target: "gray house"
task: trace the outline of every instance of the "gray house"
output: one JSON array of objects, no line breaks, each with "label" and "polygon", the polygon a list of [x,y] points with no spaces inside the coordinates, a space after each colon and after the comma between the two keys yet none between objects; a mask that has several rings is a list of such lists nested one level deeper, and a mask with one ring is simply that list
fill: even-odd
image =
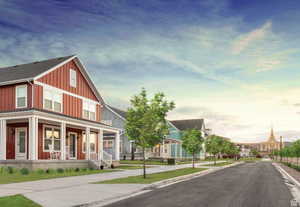
[{"label": "gray house", "polygon": [[[101,117],[103,123],[110,126],[114,126],[117,128],[123,129],[120,134],[120,159],[131,159],[132,155],[136,158],[139,159],[141,155],[141,151],[140,153],[139,150],[134,147],[134,145],[128,138],[125,134],[125,132],[124,127],[125,129],[126,112],[117,108],[107,105],[106,104],[103,108],[102,119]],[[114,151],[115,139],[113,134],[111,135],[107,134],[105,136],[104,134],[103,144],[103,150],[114,156]]]}]

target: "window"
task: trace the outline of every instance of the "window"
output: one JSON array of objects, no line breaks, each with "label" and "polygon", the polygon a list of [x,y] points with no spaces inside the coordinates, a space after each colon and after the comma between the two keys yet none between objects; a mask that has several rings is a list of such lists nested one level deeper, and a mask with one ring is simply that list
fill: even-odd
[{"label": "window", "polygon": [[70,69],[70,85],[71,87],[75,87],[76,89],[77,83],[76,71],[72,69]]},{"label": "window", "polygon": [[19,85],[21,86],[16,86],[16,108],[22,108],[27,107],[27,85]]},{"label": "window", "polygon": [[[90,134],[90,153],[95,153],[96,151],[96,150],[97,134],[92,132]],[[85,153],[86,151],[86,135],[84,131],[83,133],[82,148],[82,152]]]},{"label": "window", "polygon": [[113,140],[104,140],[103,142],[104,146],[103,147],[107,149],[111,149],[113,146]]},{"label": "window", "polygon": [[96,140],[97,135],[96,137],[97,134],[95,133],[91,133],[90,136],[90,151],[91,153],[95,153],[96,151],[96,142],[97,138]]},{"label": "window", "polygon": [[44,90],[44,108],[48,110],[51,110],[57,112],[62,112],[62,94],[58,92],[51,90]]},{"label": "window", "polygon": [[61,142],[60,129],[55,127],[50,127],[46,126],[44,129],[44,151],[49,151],[51,150],[56,151],[60,151],[61,147]]},{"label": "window", "polygon": [[85,101],[83,103],[83,118],[93,120],[95,121],[96,119],[96,104],[91,102]]}]

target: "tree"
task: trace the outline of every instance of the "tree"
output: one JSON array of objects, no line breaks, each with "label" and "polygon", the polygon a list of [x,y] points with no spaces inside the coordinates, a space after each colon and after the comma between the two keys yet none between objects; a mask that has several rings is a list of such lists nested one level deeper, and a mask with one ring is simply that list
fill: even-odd
[{"label": "tree", "polygon": [[224,153],[228,155],[229,156],[234,156],[234,158],[236,157],[239,152],[239,151],[238,147],[234,145],[235,144],[227,140],[223,140],[221,153]]},{"label": "tree", "polygon": [[185,150],[191,154],[192,154],[192,166],[194,169],[195,154],[199,153],[202,149],[202,144],[204,141],[204,140],[200,131],[196,129],[190,129],[185,131],[184,131],[182,135],[182,146]]},{"label": "tree", "polygon": [[295,141],[292,145],[293,153],[294,155],[297,159],[297,167],[299,164],[300,150],[300,140]]},{"label": "tree", "polygon": [[148,100],[146,90],[143,88],[140,94],[136,95],[130,100],[131,106],[128,110],[126,116],[126,121],[125,126],[126,134],[130,140],[134,141],[135,145],[142,148],[143,156],[143,175],[146,179],[146,167],[145,150],[153,147],[158,144],[162,142],[164,138],[168,133],[168,125],[165,118],[169,111],[175,108],[174,102],[169,102],[165,99],[165,95],[163,93],[159,93],[155,94],[151,100]]},{"label": "tree", "polygon": [[255,157],[259,155],[259,152],[256,150],[258,149],[252,148],[250,152],[252,156],[256,156]]},{"label": "tree", "polygon": [[208,137],[205,142],[206,151],[214,156],[214,163],[216,166],[216,155],[222,152],[223,148],[223,141],[225,140],[220,137],[215,135],[212,135]]}]

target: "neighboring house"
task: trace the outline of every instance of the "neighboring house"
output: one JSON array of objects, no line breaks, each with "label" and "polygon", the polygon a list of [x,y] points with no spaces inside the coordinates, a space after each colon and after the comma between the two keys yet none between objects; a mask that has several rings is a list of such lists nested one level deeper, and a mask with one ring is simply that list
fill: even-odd
[{"label": "neighboring house", "polygon": [[119,129],[103,124],[99,121],[102,119],[102,109],[104,102],[90,78],[86,70],[78,58],[74,55],[65,57],[57,58],[9,67],[4,68],[0,68],[0,165],[17,165],[27,166],[33,168],[42,168],[55,167],[61,163],[61,167],[68,167],[87,166],[90,160],[101,162],[108,164],[112,162],[111,156],[103,151],[103,146],[102,142],[103,138],[107,134],[112,135],[116,141],[114,155],[115,160],[117,164],[119,157],[119,145],[120,133]]},{"label": "neighboring house", "polygon": [[[194,129],[200,130],[204,139],[208,136],[208,130],[205,128],[204,119],[187,119],[185,120],[180,120],[168,121],[169,127],[169,135],[167,135],[163,143],[164,144],[158,145],[152,149],[152,151],[148,153],[148,157],[165,158],[176,158],[181,159],[190,158],[193,156],[188,153],[182,148],[182,142],[181,138],[183,130]],[[199,153],[198,158],[202,158],[201,159],[205,158],[205,148],[203,144],[203,149],[201,153]]]},{"label": "neighboring house", "polygon": [[[107,105],[106,104],[103,108],[102,123],[104,123],[110,126],[121,129],[120,140],[120,159],[130,159],[132,155],[132,151],[134,151],[135,160],[136,159],[140,159],[142,155],[140,150],[138,150],[135,146],[134,148],[133,142],[129,140],[127,136],[125,134],[125,130],[126,112],[120,109]],[[108,135],[104,136],[104,150],[109,153],[114,154],[116,154],[114,152],[115,148],[111,147],[114,143],[114,138]]]}]

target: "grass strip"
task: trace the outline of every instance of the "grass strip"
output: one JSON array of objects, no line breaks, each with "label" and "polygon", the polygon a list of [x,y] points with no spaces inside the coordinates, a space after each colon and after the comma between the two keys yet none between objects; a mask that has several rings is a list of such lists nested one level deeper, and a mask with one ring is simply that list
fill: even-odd
[{"label": "grass strip", "polygon": [[0,197],[0,206],[3,207],[20,207],[41,207],[40,205],[34,202],[29,199],[28,199],[22,195],[14,195],[12,196]]},{"label": "grass strip", "polygon": [[127,183],[136,184],[148,184],[167,179],[185,175],[199,172],[207,169],[205,168],[183,168],[181,169],[175,170],[157,173],[149,174],[145,177],[147,178],[145,180],[142,175],[138,176],[133,176],[122,178],[115,179],[98,182],[94,183],[97,184],[129,184]]}]

